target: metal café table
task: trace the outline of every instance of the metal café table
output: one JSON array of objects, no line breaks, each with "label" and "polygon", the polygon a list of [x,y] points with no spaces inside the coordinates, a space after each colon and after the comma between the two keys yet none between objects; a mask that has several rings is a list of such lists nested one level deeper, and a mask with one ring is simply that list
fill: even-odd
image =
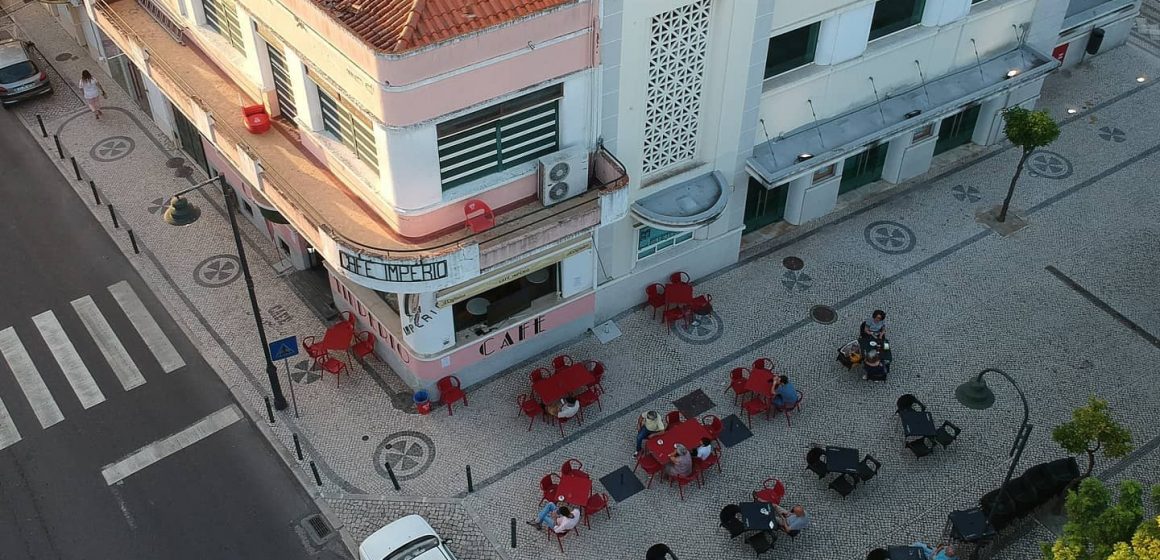
[{"label": "metal caf\u00e9 table", "polygon": [[929,437],[934,436],[937,432],[932,415],[930,412],[916,410],[908,408],[904,408],[899,413],[903,427],[904,436],[908,438],[915,437]]},{"label": "metal caf\u00e9 table", "polygon": [[909,546],[892,546],[888,548],[888,560],[930,560],[925,552],[925,550],[919,547]]},{"label": "metal caf\u00e9 table", "polygon": [[948,523],[952,538],[962,542],[977,542],[987,539],[996,535],[995,530],[988,525],[986,515],[979,506],[970,509],[952,511],[948,516]]},{"label": "metal caf\u00e9 table", "polygon": [[744,502],[737,504],[741,511],[742,519],[746,527],[751,530],[769,531],[777,529],[775,509],[772,504],[761,502]]},{"label": "metal caf\u00e9 table", "polygon": [[586,506],[588,499],[591,495],[592,489],[592,480],[587,476],[575,474],[561,476],[557,489],[558,494],[557,499],[571,505],[582,507]]},{"label": "metal caf\u00e9 table", "polygon": [[854,448],[848,448],[832,446],[827,446],[825,450],[825,462],[828,471],[832,473],[840,473],[854,475],[858,475],[859,454],[859,450]]}]

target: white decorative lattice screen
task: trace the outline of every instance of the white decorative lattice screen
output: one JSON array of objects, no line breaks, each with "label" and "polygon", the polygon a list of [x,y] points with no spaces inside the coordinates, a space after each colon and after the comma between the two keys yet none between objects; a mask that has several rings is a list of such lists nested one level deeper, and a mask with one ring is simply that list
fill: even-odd
[{"label": "white decorative lattice screen", "polygon": [[680,162],[691,160],[696,156],[699,117],[709,29],[709,0],[696,0],[688,5],[654,16],[652,20],[649,68],[646,95],[646,115],[643,152],[643,173],[647,174]]}]

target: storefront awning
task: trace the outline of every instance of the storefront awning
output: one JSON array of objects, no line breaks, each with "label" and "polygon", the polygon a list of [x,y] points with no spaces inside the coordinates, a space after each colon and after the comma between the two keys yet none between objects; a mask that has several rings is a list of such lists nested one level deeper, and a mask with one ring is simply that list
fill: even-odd
[{"label": "storefront awning", "polygon": [[[754,147],[752,157],[747,160],[747,170],[768,187],[778,185],[815,167],[820,163],[840,159],[861,149],[868,144],[897,135],[922,124],[953,114],[969,104],[1040,78],[1059,65],[1057,61],[1026,46],[1022,46],[959,71],[919,85],[907,91],[894,94],[887,99],[815,124],[811,124]],[[804,154],[810,154],[810,158],[800,158]]]},{"label": "storefront awning", "polygon": [[656,193],[647,196],[633,203],[631,209],[636,218],[646,225],[672,231],[687,231],[703,226],[713,221],[724,211],[729,199],[730,189],[723,175],[716,170],[683,182],[672,185]]}]

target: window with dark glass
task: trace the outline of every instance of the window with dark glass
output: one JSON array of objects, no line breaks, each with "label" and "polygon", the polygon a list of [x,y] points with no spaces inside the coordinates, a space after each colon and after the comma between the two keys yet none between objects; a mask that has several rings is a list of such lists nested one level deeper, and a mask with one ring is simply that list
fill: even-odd
[{"label": "window with dark glass", "polygon": [[343,102],[341,96],[321,86],[314,82],[317,88],[324,130],[351,149],[358,159],[364,162],[377,173],[378,169],[377,149],[373,134],[371,123]]},{"label": "window with dark glass", "polygon": [[493,173],[514,167],[559,150],[558,103],[563,94],[562,85],[554,85],[437,125],[438,151],[442,188],[446,190]]},{"label": "window with dark glass", "polygon": [[769,41],[765,66],[764,78],[768,78],[795,68],[808,64],[814,60],[820,23],[815,23],[772,37]]},{"label": "window with dark glass", "polygon": [[869,40],[873,40],[915,25],[921,21],[925,0],[878,0],[873,13]]},{"label": "window with dark glass", "polygon": [[244,45],[235,3],[231,0],[203,0],[203,8],[207,25],[216,32],[226,38],[239,52],[244,52]]},{"label": "window with dark glass", "polygon": [[499,326],[503,323],[531,308],[537,300],[557,294],[557,281],[559,262],[530,273],[525,276],[453,304],[452,309],[456,333],[468,329],[475,329],[477,334],[482,334]]}]

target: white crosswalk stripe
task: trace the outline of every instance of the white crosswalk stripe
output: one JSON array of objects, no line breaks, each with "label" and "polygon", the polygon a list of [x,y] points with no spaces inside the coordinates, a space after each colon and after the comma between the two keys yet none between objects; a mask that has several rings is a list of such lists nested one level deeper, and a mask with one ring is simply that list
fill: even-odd
[{"label": "white crosswalk stripe", "polygon": [[4,449],[13,444],[20,441],[21,437],[7,409],[2,401],[0,401],[0,450]]},{"label": "white crosswalk stripe", "polygon": [[83,407],[87,409],[104,401],[105,397],[53,312],[49,310],[37,315],[32,318],[61,370],[72,387]]},{"label": "white crosswalk stripe", "polygon": [[185,365],[180,355],[136,294],[129,285],[127,281],[122,281],[107,288],[124,311],[137,331],[167,374]]},{"label": "white crosswalk stripe", "polygon": [[11,370],[43,428],[47,428],[63,420],[64,418],[51,393],[45,384],[27,351],[17,335],[14,328],[10,327],[0,331],[0,351]]},{"label": "white crosswalk stripe", "polygon": [[145,379],[91,297],[85,296],[72,301],[71,304],[124,388],[130,390],[145,383]]}]

